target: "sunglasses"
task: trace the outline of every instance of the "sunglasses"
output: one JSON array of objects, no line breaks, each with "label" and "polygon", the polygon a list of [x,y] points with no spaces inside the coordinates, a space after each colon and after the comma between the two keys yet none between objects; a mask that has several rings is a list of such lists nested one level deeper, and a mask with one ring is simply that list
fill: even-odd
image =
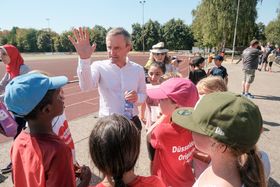
[{"label": "sunglasses", "polygon": [[158,56],[167,54],[165,53],[153,53],[153,55]]}]

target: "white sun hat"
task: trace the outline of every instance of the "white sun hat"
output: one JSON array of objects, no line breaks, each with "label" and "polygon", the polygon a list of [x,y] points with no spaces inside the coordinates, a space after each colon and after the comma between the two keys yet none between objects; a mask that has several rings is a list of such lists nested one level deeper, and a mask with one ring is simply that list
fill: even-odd
[{"label": "white sun hat", "polygon": [[152,50],[151,48],[150,52],[155,53],[166,53],[170,50],[164,48],[164,42],[160,42],[152,46]]}]

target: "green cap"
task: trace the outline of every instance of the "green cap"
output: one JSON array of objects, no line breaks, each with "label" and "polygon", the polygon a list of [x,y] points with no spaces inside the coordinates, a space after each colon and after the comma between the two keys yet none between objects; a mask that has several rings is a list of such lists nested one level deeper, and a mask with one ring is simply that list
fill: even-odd
[{"label": "green cap", "polygon": [[172,121],[182,127],[194,132],[211,137],[221,142],[234,148],[249,150],[256,144],[260,136],[263,122],[261,114],[258,107],[250,100],[243,96],[229,92],[216,92],[203,96],[196,106],[194,110],[190,108],[180,108],[174,111],[172,117]]}]

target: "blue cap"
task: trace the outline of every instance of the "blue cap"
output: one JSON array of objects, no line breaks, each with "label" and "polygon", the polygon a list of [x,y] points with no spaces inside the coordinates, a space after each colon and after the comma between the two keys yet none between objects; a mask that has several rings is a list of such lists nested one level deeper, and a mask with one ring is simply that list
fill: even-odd
[{"label": "blue cap", "polygon": [[20,116],[25,116],[31,112],[40,102],[44,97],[48,90],[57,89],[63,86],[68,82],[68,78],[64,76],[48,77],[42,74],[38,73],[29,73],[31,74],[26,74],[16,77],[10,81],[6,87],[4,101],[7,106],[8,110],[13,112]]},{"label": "blue cap", "polygon": [[219,55],[218,54],[215,58],[215,60],[223,61],[224,60],[223,56]]}]

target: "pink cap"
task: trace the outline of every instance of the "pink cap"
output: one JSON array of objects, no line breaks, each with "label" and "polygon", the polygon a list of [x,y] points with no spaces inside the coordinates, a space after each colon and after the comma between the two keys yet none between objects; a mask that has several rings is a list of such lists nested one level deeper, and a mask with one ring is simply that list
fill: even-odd
[{"label": "pink cap", "polygon": [[155,99],[164,99],[169,98],[175,102],[179,105],[185,107],[194,107],[199,98],[199,97],[196,86],[188,79],[184,78],[172,78],[163,82],[160,86],[156,88],[152,88],[147,90],[147,94],[150,98]]}]

